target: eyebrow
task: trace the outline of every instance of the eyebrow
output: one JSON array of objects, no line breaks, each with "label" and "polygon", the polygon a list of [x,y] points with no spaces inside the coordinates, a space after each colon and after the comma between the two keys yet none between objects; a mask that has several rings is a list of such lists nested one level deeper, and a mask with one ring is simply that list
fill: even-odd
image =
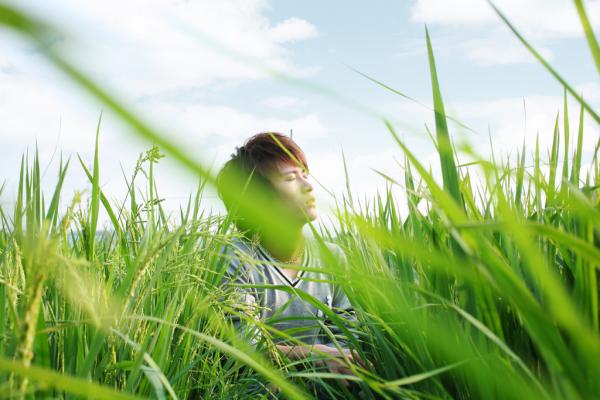
[{"label": "eyebrow", "polygon": [[[289,170],[291,171],[280,172],[280,175],[283,176],[291,174],[294,174],[298,171],[296,170]],[[304,174],[308,174],[308,169],[304,169],[304,168],[300,171]]]}]

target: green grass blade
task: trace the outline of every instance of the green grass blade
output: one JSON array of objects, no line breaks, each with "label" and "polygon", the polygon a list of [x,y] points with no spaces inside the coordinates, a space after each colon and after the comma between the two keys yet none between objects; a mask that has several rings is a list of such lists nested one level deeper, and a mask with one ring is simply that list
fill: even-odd
[{"label": "green grass blade", "polygon": [[591,24],[587,16],[584,5],[582,0],[573,0],[575,4],[583,29],[585,33],[588,44],[597,69],[600,74],[600,47],[596,38]]},{"label": "green grass blade", "polygon": [[10,360],[0,356],[0,370],[13,373],[18,375],[40,383],[47,387],[59,390],[75,395],[91,399],[122,400],[129,400],[142,399],[140,397],[117,391],[111,388],[107,387],[85,380],[65,375],[43,368],[34,366],[26,367],[16,361]]},{"label": "green grass blade", "polygon": [[62,167],[62,159],[61,162],[61,166],[59,170],[59,178],[49,207],[46,214],[46,220],[51,221],[55,219],[58,214],[58,210],[60,195],[65,176],[69,165],[70,160],[67,160],[66,164]]},{"label": "green grass blade", "polygon": [[581,108],[579,118],[579,123],[577,140],[575,152],[572,166],[571,177],[570,182],[578,187],[579,187],[580,172],[582,159],[583,134],[584,132],[584,110],[582,106]]},{"label": "green grass blade", "polygon": [[32,180],[32,188],[33,194],[32,198],[33,202],[33,209],[32,214],[35,225],[37,225],[41,222],[42,218],[42,200],[40,168],[39,155],[37,144],[35,152],[33,169]]},{"label": "green grass blade", "polygon": [[519,32],[503,13],[499,10],[491,0],[488,0],[488,2],[497,14],[513,33],[529,51],[546,69],[551,74],[585,109],[596,122],[600,123],[600,116],[562,77],[535,49]]},{"label": "green grass blade", "polygon": [[350,180],[345,154],[342,147],[341,151],[344,170],[344,174],[347,194],[350,207],[352,208],[354,207],[354,203],[351,189],[350,184]]},{"label": "green grass blade", "polygon": [[433,97],[436,127],[436,133],[443,179],[444,187],[452,196],[458,204],[462,204],[462,199],[460,193],[460,188],[457,168],[454,158],[453,147],[450,138],[447,124],[445,111],[437,74],[431,42],[428,30],[426,29],[426,36],[430,73],[433,93]]},{"label": "green grass blade", "polygon": [[132,316],[131,319],[138,319],[156,322],[176,328],[187,334],[194,336],[231,356],[237,360],[249,366],[266,377],[272,382],[279,386],[286,396],[291,399],[302,400],[307,398],[305,392],[283,377],[280,372],[267,365],[262,356],[251,351],[248,345],[238,342],[239,349],[217,338],[191,329],[181,325],[149,316]]},{"label": "green grass blade", "polygon": [[537,223],[535,224],[529,224],[528,228],[535,232],[545,236],[555,241],[559,244],[561,244],[571,251],[590,261],[592,263],[587,267],[600,269],[600,250],[592,244],[574,235],[570,234],[548,225]]},{"label": "green grass blade", "polygon": [[522,197],[524,179],[525,171],[525,162],[526,150],[525,141],[524,139],[521,151],[519,162],[517,167],[516,176],[515,201],[515,205],[518,210],[523,208],[521,196]]},{"label": "green grass blade", "polygon": [[[372,82],[385,89],[406,99],[430,111],[435,111],[430,107],[398,90],[358,70],[350,67],[350,69]],[[449,115],[445,116],[454,122],[461,127],[465,129],[474,133],[478,133],[477,132],[456,118]]]},{"label": "green grass blade", "polygon": [[17,238],[22,237],[23,229],[22,225],[24,213],[23,212],[23,203],[24,193],[26,181],[24,180],[24,176],[26,169],[25,161],[25,157],[22,155],[21,159],[18,188],[16,205],[14,213],[14,219],[15,233]]},{"label": "green grass blade", "polygon": [[387,121],[385,121],[386,126],[398,145],[401,147],[407,158],[415,168],[421,177],[427,184],[430,191],[442,208],[455,223],[461,223],[466,222],[464,213],[461,207],[454,197],[449,192],[442,189],[437,183],[431,174],[427,170],[418,160],[418,159],[400,139],[392,125]]},{"label": "green grass blade", "polygon": [[[104,208],[107,213],[115,231],[118,235],[121,229],[117,217],[108,200],[102,191],[103,190],[99,190],[100,201],[103,203]],[[90,183],[93,183],[93,177],[89,170],[85,165],[85,164],[79,155],[77,155],[80,162],[80,164]]]},{"label": "green grass blade", "polygon": [[414,384],[430,378],[456,368],[465,363],[467,361],[455,363],[429,371],[413,375],[396,380],[387,382],[381,386],[388,388],[396,388],[402,386]]},{"label": "green grass blade", "polygon": [[556,173],[558,160],[559,146],[559,115],[557,114],[553,133],[553,137],[552,148],[549,157],[549,162],[550,172],[548,180],[548,186],[546,198],[546,204],[548,204],[554,200],[554,196],[556,181]]},{"label": "green grass blade", "polygon": [[89,218],[88,259],[91,260],[94,258],[95,242],[99,212],[99,195],[100,191],[99,184],[99,158],[98,154],[99,150],[99,135],[102,117],[100,114],[96,130],[95,145],[93,167],[92,182],[91,205]]}]

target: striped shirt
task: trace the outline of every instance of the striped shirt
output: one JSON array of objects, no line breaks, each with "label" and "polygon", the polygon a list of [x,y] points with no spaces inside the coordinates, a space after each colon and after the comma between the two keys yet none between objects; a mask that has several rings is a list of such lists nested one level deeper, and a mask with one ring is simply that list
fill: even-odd
[{"label": "striped shirt", "polygon": [[[226,287],[232,287],[240,308],[257,320],[261,320],[271,326],[308,344],[323,344],[334,346],[331,336],[333,335],[341,346],[347,346],[347,339],[338,326],[330,321],[322,310],[301,297],[303,292],[315,298],[318,302],[327,307],[340,317],[345,327],[349,328],[355,320],[354,312],[348,298],[339,285],[332,282],[331,276],[326,273],[318,251],[317,244],[307,239],[302,262],[295,280],[291,280],[282,270],[282,263],[277,261],[259,243],[252,243],[245,239],[236,239],[233,243],[225,248],[222,254],[227,264],[222,285]],[[261,337],[260,331],[240,321],[239,317],[232,316],[235,327],[255,345]],[[338,245],[326,243],[333,254],[345,259],[343,252]],[[273,333],[274,343],[288,343],[285,338]],[[236,285],[256,285],[242,288]],[[282,289],[270,286],[282,286]]]}]

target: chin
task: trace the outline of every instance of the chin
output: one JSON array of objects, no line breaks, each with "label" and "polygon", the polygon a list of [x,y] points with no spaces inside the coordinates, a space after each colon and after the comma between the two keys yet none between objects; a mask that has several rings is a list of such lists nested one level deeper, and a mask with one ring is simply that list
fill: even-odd
[{"label": "chin", "polygon": [[318,215],[316,208],[310,207],[309,209],[305,208],[300,211],[298,215],[298,216],[304,224],[310,222],[311,222],[317,219]]}]

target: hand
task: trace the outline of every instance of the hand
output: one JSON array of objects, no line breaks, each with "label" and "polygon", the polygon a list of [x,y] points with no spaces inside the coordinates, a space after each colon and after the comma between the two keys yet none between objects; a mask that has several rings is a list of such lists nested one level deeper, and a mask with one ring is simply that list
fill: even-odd
[{"label": "hand", "polygon": [[[351,351],[343,347],[341,352],[336,348],[318,344],[313,346],[314,353],[321,355],[324,353],[328,356],[317,361],[317,364],[326,367],[331,373],[335,373],[355,376],[355,374],[347,363],[346,359],[352,363],[357,364],[366,369],[366,366],[364,362],[356,351]],[[351,381],[343,378],[342,382],[346,387],[350,386]]]},{"label": "hand", "polygon": [[[276,345],[279,351],[292,360],[297,360],[307,358],[313,355],[325,356],[317,361],[317,365],[326,367],[328,372],[355,376],[346,360],[359,365],[365,369],[374,369],[372,364],[368,360],[366,364],[356,351],[351,351],[343,347],[341,352],[336,348],[318,344],[311,347],[299,345],[294,346],[282,345]],[[350,386],[351,381],[343,378],[342,382],[346,387]]]}]

